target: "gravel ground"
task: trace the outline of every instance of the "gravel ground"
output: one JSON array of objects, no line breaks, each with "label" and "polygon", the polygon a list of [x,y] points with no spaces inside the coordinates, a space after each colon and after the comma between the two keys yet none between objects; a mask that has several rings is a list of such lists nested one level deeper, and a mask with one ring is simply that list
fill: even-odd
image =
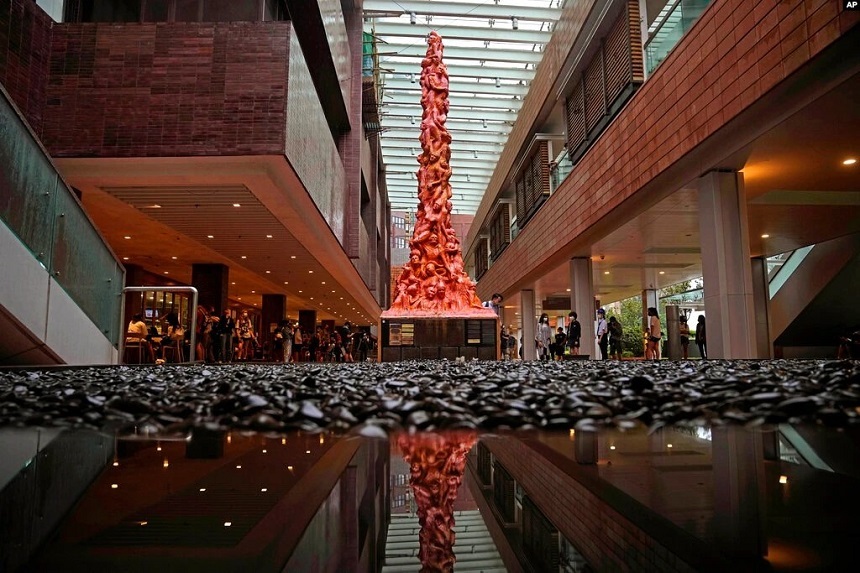
[{"label": "gravel ground", "polygon": [[123,429],[135,425],[155,432],[184,430],[194,426],[253,429],[258,431],[323,430],[342,431],[357,428],[367,436],[407,428],[430,430],[448,428],[527,428],[656,427],[669,424],[703,425],[732,423],[753,426],[767,423],[806,422],[838,427],[860,423],[860,361],[710,361],[680,362],[587,362],[473,362],[461,364],[444,361],[345,364],[149,366],[0,371],[0,426],[44,425]]}]

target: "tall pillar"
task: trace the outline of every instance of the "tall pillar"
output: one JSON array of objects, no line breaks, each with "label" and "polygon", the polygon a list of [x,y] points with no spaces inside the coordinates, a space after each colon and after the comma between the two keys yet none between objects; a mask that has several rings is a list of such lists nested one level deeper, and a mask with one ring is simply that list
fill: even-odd
[{"label": "tall pillar", "polygon": [[680,338],[680,314],[678,305],[666,305],[666,314],[664,323],[664,338],[666,342],[667,358],[671,360],[678,360],[682,358],[682,352]]},{"label": "tall pillar", "polygon": [[[222,264],[194,263],[192,267],[192,286],[198,290],[198,304],[207,308],[211,306],[215,308],[216,313],[220,313],[227,307],[229,278],[229,267]],[[190,316],[194,316],[193,308]]]},{"label": "tall pillar", "polygon": [[773,345],[770,338],[769,303],[770,299],[766,257],[756,257],[751,259],[751,274],[753,286],[753,294],[756,330],[756,357],[761,358],[773,358]]},{"label": "tall pillar", "polygon": [[260,343],[265,345],[268,342],[268,348],[272,348],[274,343],[273,332],[278,323],[286,317],[286,296],[279,294],[263,294],[262,298],[261,321],[261,330]]},{"label": "tall pillar", "polygon": [[535,339],[536,334],[535,305],[535,294],[533,290],[523,290],[520,292],[521,300],[522,342],[523,360],[536,360]]},{"label": "tall pillar", "polygon": [[598,432],[583,430],[576,430],[574,438],[574,458],[577,463],[584,465],[594,465],[598,463]]},{"label": "tall pillar", "polygon": [[[756,559],[767,554],[766,536],[764,532],[765,502],[765,478],[764,457],[765,451],[761,432],[748,430],[741,427],[724,426],[712,428],[712,454],[714,478],[714,535],[717,545],[722,552],[739,558]],[[710,342],[710,330],[707,336]]]},{"label": "tall pillar", "polygon": [[705,311],[707,323],[707,348],[709,358],[743,359],[756,357],[756,328],[750,258],[746,202],[743,190],[742,174],[732,172],[712,172],[698,179],[699,213]]},{"label": "tall pillar", "polygon": [[[659,308],[658,304],[657,289],[644,289],[641,294],[642,306],[641,312],[642,320],[642,333],[648,331],[649,327],[649,318],[647,314],[648,307]],[[661,321],[665,320],[665,317],[661,317]]]},{"label": "tall pillar", "polygon": [[595,332],[595,323],[596,315],[594,301],[593,272],[591,259],[586,257],[578,257],[570,260],[569,266],[570,272],[571,296],[571,309],[577,313],[581,328],[580,355],[589,355],[593,359],[597,359]]},{"label": "tall pillar", "polygon": [[310,309],[302,309],[298,311],[298,320],[302,334],[314,335],[316,326],[316,310]]}]

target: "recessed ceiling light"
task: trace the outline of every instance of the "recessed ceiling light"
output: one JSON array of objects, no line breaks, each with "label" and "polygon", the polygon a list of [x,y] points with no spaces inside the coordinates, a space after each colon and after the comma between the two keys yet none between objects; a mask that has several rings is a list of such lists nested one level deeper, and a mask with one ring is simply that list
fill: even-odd
[{"label": "recessed ceiling light", "polygon": [[286,285],[289,284],[288,281],[284,281],[285,286]]},{"label": "recessed ceiling light", "polygon": [[233,203],[233,207],[241,207],[241,204],[237,203]]},{"label": "recessed ceiling light", "polygon": [[293,255],[289,258],[294,259],[296,259],[296,257],[297,256]]},{"label": "recessed ceiling light", "polygon": [[300,290],[297,292],[301,293],[304,291]]},{"label": "recessed ceiling light", "polygon": [[274,235],[268,234],[267,233],[266,238],[270,239],[274,237],[272,236]]},{"label": "recessed ceiling light", "polygon": [[171,259],[176,260],[177,260],[177,256],[172,256]]},{"label": "recessed ceiling light", "polygon": [[610,271],[604,271],[605,276],[606,275],[610,274]]},{"label": "recessed ceiling light", "polygon": [[251,293],[254,294],[257,292],[254,290],[252,290]]},{"label": "recessed ceiling light", "polygon": [[170,273],[168,271],[164,271],[163,275],[164,274],[166,275]]},{"label": "recessed ceiling light", "polygon": [[231,282],[231,285],[235,285],[236,283],[235,282]]},{"label": "recessed ceiling light", "polygon": [[123,260],[129,260],[129,257],[123,257]]},{"label": "recessed ceiling light", "polygon": [[238,301],[239,299],[241,302],[242,298],[243,297],[238,297]]},{"label": "recessed ceiling light", "polygon": [[770,237],[770,235],[768,234],[762,234],[761,237],[765,239]]},{"label": "recessed ceiling light", "polygon": [[245,255],[241,256],[242,259],[247,259],[247,256],[243,256]]},{"label": "recessed ceiling light", "polygon": [[325,281],[321,281],[321,284],[324,285],[327,283]]},{"label": "recessed ceiling light", "polygon": [[161,208],[161,205],[159,204],[152,204],[154,205],[150,205],[149,208]]},{"label": "recessed ceiling light", "polygon": [[131,236],[124,236],[124,239],[129,240],[131,239]]},{"label": "recessed ceiling light", "polygon": [[330,292],[334,293],[337,291],[333,290]]},{"label": "recessed ceiling light", "polygon": [[858,162],[856,158],[848,158],[843,161],[843,165],[852,165]]},{"label": "recessed ceiling light", "polygon": [[270,270],[266,270],[265,273],[267,274],[271,274],[271,271]]},{"label": "recessed ceiling light", "polygon": [[207,238],[212,239],[214,238],[214,235],[207,235]]},{"label": "recessed ceiling light", "polygon": [[664,275],[665,273],[665,271],[659,271],[660,276],[661,275]]},{"label": "recessed ceiling light", "polygon": [[314,300],[314,297],[310,297],[310,300]]},{"label": "recessed ceiling light", "polygon": [[571,292],[571,289],[569,288],[565,290],[567,291],[565,292]]},{"label": "recessed ceiling light", "polygon": [[314,271],[312,270],[307,271],[310,273],[308,274],[313,274]]}]

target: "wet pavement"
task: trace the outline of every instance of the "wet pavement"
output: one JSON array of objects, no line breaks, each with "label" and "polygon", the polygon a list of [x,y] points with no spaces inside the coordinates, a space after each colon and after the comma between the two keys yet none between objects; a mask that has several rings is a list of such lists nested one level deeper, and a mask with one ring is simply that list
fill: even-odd
[{"label": "wet pavement", "polygon": [[665,425],[816,423],[839,428],[860,422],[860,361],[712,361],[682,362],[608,362],[592,361],[558,362],[473,362],[462,364],[444,361],[344,364],[111,367],[71,369],[0,371],[0,425],[52,425],[98,428],[146,425],[154,431],[173,431],[195,426],[253,429],[259,431],[342,431],[362,425],[369,436],[402,429],[505,428],[537,428],[658,427]]}]

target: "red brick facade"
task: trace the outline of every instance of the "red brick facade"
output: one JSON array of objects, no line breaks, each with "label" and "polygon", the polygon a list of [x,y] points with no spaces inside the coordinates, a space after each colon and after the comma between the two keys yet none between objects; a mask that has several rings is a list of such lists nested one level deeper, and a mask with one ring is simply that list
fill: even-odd
[{"label": "red brick facade", "polygon": [[51,31],[51,18],[30,0],[10,0],[2,2],[0,9],[0,82],[9,93],[37,135],[41,135],[43,119],[43,108],[45,100],[49,66]]},{"label": "red brick facade", "polygon": [[[764,0],[756,3],[745,0],[722,0],[711,3],[699,20],[639,91],[505,252],[483,276],[478,290],[483,298],[493,291],[504,291],[524,284],[525,277],[534,277],[564,262],[574,242],[587,241],[586,233],[592,232],[603,218],[635,194],[672,182],[680,184],[700,174],[701,165],[688,161],[682,170],[678,166],[692,151],[860,22],[860,12],[843,12],[839,3],[826,0]],[[543,231],[561,219],[567,222],[568,233],[548,235]],[[483,223],[491,204],[485,199],[476,218]],[[555,81],[544,76],[536,79],[529,94],[536,91],[536,84]]]},{"label": "red brick facade", "polygon": [[58,24],[53,27],[50,73],[43,136],[44,143],[54,157],[113,157],[278,154],[285,150],[287,74],[291,28],[289,22],[232,22],[228,23],[199,23],[119,25],[103,24]]}]

